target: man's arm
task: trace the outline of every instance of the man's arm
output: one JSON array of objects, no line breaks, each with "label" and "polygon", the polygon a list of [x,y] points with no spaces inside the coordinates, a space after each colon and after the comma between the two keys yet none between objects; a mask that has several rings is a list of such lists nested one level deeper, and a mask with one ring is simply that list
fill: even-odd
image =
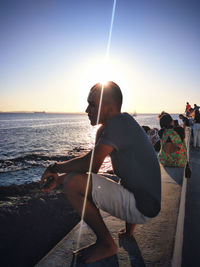
[{"label": "man's arm", "polygon": [[[48,168],[50,172],[57,173],[68,173],[73,171],[75,172],[86,173],[89,169],[90,161],[92,153],[92,149],[91,151],[83,156],[77,157],[75,159],[69,160],[65,162],[59,163],[54,164],[54,166]],[[97,145],[99,139],[101,135],[104,128],[104,126],[102,126],[97,130],[95,144],[96,144],[94,154],[95,164],[93,164],[95,171],[96,167],[102,159],[104,160],[106,156],[110,153],[111,153],[112,149],[110,150],[107,145],[99,144]],[[101,163],[102,164],[103,160]]]},{"label": "man's arm", "polygon": [[[75,172],[84,173],[88,172],[90,164],[91,157],[92,155],[92,151],[90,151],[90,152],[83,156],[72,159],[62,163],[57,163],[52,167],[49,168],[49,171],[51,171],[54,173],[66,173]],[[97,173],[106,156],[112,152],[113,148],[113,147],[108,145],[102,144],[97,144],[94,149],[93,157],[92,172],[93,172]]]},{"label": "man's arm", "polygon": [[[44,173],[41,182],[42,182],[46,179],[53,174],[53,176],[58,173],[67,173],[74,172],[85,173],[89,171],[90,162],[92,154],[92,150],[90,152],[83,156],[61,163],[57,163],[52,166],[48,167]],[[92,172],[97,173],[103,162],[106,156],[108,155],[112,152],[114,148],[111,146],[103,144],[97,144],[94,149],[93,160],[92,168]],[[63,183],[63,180],[58,177],[57,180],[57,184]]]},{"label": "man's arm", "polygon": [[90,160],[92,151],[91,151],[83,156],[77,157],[73,159],[69,160],[65,162],[56,162],[55,164],[51,165],[47,168],[47,171],[49,171],[52,173],[67,173],[74,172],[85,173],[88,171],[89,165]]}]

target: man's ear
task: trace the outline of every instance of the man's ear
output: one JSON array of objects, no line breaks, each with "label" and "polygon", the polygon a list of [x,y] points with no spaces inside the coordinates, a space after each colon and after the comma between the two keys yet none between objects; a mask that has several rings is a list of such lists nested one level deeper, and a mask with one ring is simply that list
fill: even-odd
[{"label": "man's ear", "polygon": [[115,109],[113,105],[111,103],[108,107],[108,109],[107,109],[109,114],[112,114],[113,113]]}]

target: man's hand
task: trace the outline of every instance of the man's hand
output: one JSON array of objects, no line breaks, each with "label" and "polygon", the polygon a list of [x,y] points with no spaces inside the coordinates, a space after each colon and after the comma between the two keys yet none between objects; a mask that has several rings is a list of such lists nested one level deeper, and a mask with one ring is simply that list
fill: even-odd
[{"label": "man's hand", "polygon": [[[40,181],[40,185],[42,189],[41,190],[46,193],[50,192],[53,189],[57,186],[58,175],[57,173],[53,173],[51,172],[47,169],[46,169]],[[52,180],[48,183],[49,180],[47,179],[51,179]],[[46,184],[43,188],[42,185],[43,185]],[[53,177],[53,179],[49,178],[52,177]]]}]

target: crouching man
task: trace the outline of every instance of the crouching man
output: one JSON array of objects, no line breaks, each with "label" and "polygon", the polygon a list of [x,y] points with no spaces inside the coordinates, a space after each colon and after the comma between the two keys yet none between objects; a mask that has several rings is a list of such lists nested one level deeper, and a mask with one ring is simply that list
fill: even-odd
[{"label": "crouching man", "polygon": [[[135,120],[134,118],[127,113],[121,113],[122,98],[122,94],[118,85],[113,82],[108,82],[103,89],[103,93],[101,109],[98,123],[101,125],[96,134],[96,143],[94,149],[91,178],[89,184],[84,217],[84,221],[89,225],[96,235],[96,243],[90,246],[86,249],[80,250],[78,254],[83,262],[87,263],[94,262],[113,255],[117,253],[117,246],[113,239],[104,222],[99,211],[101,209],[125,221],[125,228],[120,231],[119,235],[132,236],[136,224],[144,224],[159,213],[161,205],[161,179],[159,163],[153,147],[144,131]],[[81,216],[88,177],[87,173],[89,169],[92,151],[83,156],[61,163],[56,163],[48,167],[42,176],[41,183],[50,176],[54,176],[54,182],[47,188],[42,190],[48,192],[58,184],[63,183],[65,188],[66,196],[77,213]],[[87,113],[92,126],[97,124],[98,111],[100,103],[102,85],[98,83],[92,87],[89,93]],[[120,178],[120,183],[115,182],[97,174],[106,156],[110,155],[114,173]]]}]

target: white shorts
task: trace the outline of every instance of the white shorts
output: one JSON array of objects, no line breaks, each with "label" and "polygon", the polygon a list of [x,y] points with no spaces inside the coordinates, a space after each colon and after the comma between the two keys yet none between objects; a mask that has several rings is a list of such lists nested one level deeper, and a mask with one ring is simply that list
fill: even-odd
[{"label": "white shorts", "polygon": [[98,208],[103,210],[107,212],[113,216],[121,219],[128,223],[137,224],[144,224],[151,219],[145,216],[137,209],[136,205],[136,201],[133,193],[132,193],[119,184],[110,179],[100,175],[92,173],[92,195],[93,201]]}]

